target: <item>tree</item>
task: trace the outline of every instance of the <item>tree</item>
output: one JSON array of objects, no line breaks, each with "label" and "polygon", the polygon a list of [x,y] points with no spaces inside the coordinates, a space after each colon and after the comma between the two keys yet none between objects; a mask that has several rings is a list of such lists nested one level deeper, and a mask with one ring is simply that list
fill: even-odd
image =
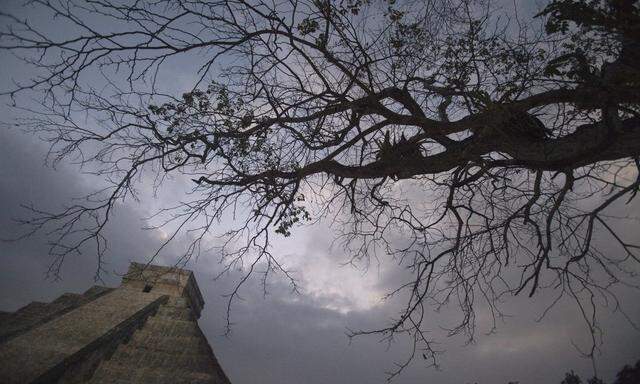
[{"label": "tree", "polygon": [[[64,20],[68,37],[54,38],[29,21],[6,13],[0,45],[40,71],[32,80],[23,79],[8,93],[19,106],[22,95],[42,94],[42,109],[33,107],[21,123],[49,140],[55,161],[73,157],[109,182],[109,186],[60,212],[37,211],[25,223],[35,230],[53,227],[54,272],[68,255],[94,242],[101,262],[106,246],[103,230],[119,201],[135,198],[140,175],[155,174],[157,189],[170,174],[188,174],[193,183],[192,199],[158,213],[174,231],[167,241],[189,229],[194,239],[182,257],[186,259],[198,252],[203,238],[226,213],[244,215],[239,226],[225,233],[226,242],[220,251],[228,269],[244,263],[247,279],[260,263],[293,279],[268,246],[273,235],[289,236],[300,223],[330,217],[340,223],[340,236],[354,264],[385,255],[412,271],[413,278],[391,293],[407,300],[403,311],[385,328],[353,334],[410,335],[414,354],[435,363],[435,352],[424,331],[425,310],[454,303],[460,310],[460,322],[451,327],[451,334],[474,335],[476,306],[487,308],[495,320],[502,315],[498,301],[505,295],[533,295],[545,288],[575,299],[594,341],[587,355],[594,355],[600,332],[596,320],[596,295],[619,304],[610,287],[619,283],[637,286],[630,264],[640,261],[637,245],[620,236],[609,208],[634,200],[640,185],[640,13],[637,1],[609,0],[592,1],[552,0],[526,27],[517,14],[503,14],[486,1],[458,0],[399,1],[375,0],[248,2],[238,0],[192,1],[32,0],[30,6]],[[193,83],[181,93],[171,93],[170,63],[197,65]],[[600,252],[593,239],[604,236],[619,247],[615,254]]]},{"label": "tree", "polygon": [[631,384],[636,383],[640,381],[640,361],[639,359],[633,367],[626,365],[618,372],[616,376],[616,380],[613,384]]},{"label": "tree", "polygon": [[579,384],[583,383],[579,376],[572,371],[569,373],[565,373],[565,377],[561,383],[562,384]]},{"label": "tree", "polygon": [[[616,381],[614,381],[614,384],[632,384],[637,383],[640,379],[640,360],[632,367],[626,364],[616,375]],[[562,384],[578,384],[582,383],[581,378],[572,370],[569,372],[565,373],[565,377],[561,383]],[[590,379],[586,380],[588,384],[605,384],[603,380],[595,376]]]}]

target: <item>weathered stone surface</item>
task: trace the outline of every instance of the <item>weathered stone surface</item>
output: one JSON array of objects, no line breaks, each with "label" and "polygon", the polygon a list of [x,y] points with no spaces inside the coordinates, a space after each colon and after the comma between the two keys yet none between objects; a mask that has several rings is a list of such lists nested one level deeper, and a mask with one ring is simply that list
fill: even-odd
[{"label": "weathered stone surface", "polygon": [[0,316],[0,344],[23,333],[37,326],[45,323],[63,314],[81,306],[113,290],[113,288],[94,286],[81,295],[70,293],[65,293],[50,303],[33,302],[21,308],[15,312]]},{"label": "weathered stone surface", "polygon": [[[11,314],[3,314],[0,325],[12,323],[12,336],[0,345],[0,383],[91,383],[95,384],[118,383],[196,383],[229,384],[228,380],[196,322],[204,303],[192,273],[185,270],[132,263],[120,287],[113,289],[93,287],[82,295],[66,294],[50,303],[32,303]],[[20,319],[25,319],[29,326],[15,327]],[[14,333],[19,327],[21,334]]]},{"label": "weathered stone surface", "polygon": [[131,263],[128,271],[122,280],[122,286],[138,290],[151,289],[156,292],[161,292],[171,297],[179,297],[184,298],[198,319],[204,304],[202,295],[191,271],[169,267]]}]

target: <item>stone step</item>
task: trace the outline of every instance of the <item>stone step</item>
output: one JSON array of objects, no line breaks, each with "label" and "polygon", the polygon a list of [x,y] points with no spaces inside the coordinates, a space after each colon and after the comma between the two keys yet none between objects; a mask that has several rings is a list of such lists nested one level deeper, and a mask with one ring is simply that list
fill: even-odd
[{"label": "stone step", "polygon": [[89,382],[91,384],[127,384],[131,383],[142,384],[215,384],[220,382],[217,375],[200,372],[193,372],[186,370],[176,369],[137,367],[134,368],[130,365],[123,365],[113,361],[104,361],[98,368]]},{"label": "stone step", "polygon": [[153,301],[154,300],[133,300],[126,302],[121,302],[105,303],[105,305],[93,305],[90,303],[87,305],[91,305],[91,311],[97,313],[104,313],[106,314],[120,312],[142,307]]},{"label": "stone step", "polygon": [[83,294],[65,293],[54,300],[50,303],[33,302],[23,307],[6,317],[0,330],[0,342],[4,342],[29,330],[75,309],[113,290],[113,289],[98,286],[94,286]]},{"label": "stone step", "polygon": [[14,313],[4,311],[0,311],[0,322],[3,322],[9,319],[10,319],[13,314]]},{"label": "stone step", "polygon": [[183,297],[170,297],[166,304],[165,305],[169,306],[185,308],[189,308],[189,303],[187,299]]},{"label": "stone step", "polygon": [[86,298],[95,298],[107,293],[108,293],[114,290],[114,288],[107,287],[96,285],[94,285],[83,293],[82,295]]},{"label": "stone step", "polygon": [[143,327],[140,331],[135,332],[129,343],[129,345],[143,347],[169,353],[179,353],[186,350],[191,350],[197,353],[208,353],[209,347],[207,343],[203,337],[191,336],[169,336],[164,334],[160,335],[147,330]]},{"label": "stone step", "polygon": [[143,328],[143,329],[155,334],[173,337],[183,337],[188,336],[201,337],[202,334],[196,322],[193,321],[179,320],[163,317],[152,316],[148,319]]},{"label": "stone step", "polygon": [[159,309],[155,316],[158,317],[163,317],[177,320],[194,321],[196,320],[194,315],[189,308],[183,308],[163,305]]},{"label": "stone step", "polygon": [[196,353],[190,348],[177,353],[173,352],[160,351],[152,348],[146,348],[129,344],[119,346],[109,360],[110,362],[137,368],[162,368],[182,370],[186,370],[192,372],[200,372],[211,373],[215,371],[216,365],[210,355],[206,353]]},{"label": "stone step", "polygon": [[80,294],[70,293],[65,293],[60,296],[51,302],[52,305],[56,304],[65,305],[73,305],[78,303],[84,300],[85,298],[84,296]]},{"label": "stone step", "polygon": [[28,314],[40,313],[45,310],[48,305],[48,303],[34,301],[17,310],[15,313],[17,316]]}]

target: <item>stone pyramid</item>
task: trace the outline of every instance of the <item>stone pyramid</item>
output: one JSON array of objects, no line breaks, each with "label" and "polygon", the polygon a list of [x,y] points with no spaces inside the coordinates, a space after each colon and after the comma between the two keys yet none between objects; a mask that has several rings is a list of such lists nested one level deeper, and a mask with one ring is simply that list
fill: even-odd
[{"label": "stone pyramid", "polygon": [[132,263],[118,288],[93,287],[83,294],[65,294],[50,303],[33,302],[13,313],[0,313],[0,383],[90,383],[94,384],[139,383],[197,383],[226,384],[230,383],[197,323],[204,302],[192,272],[181,269]]}]

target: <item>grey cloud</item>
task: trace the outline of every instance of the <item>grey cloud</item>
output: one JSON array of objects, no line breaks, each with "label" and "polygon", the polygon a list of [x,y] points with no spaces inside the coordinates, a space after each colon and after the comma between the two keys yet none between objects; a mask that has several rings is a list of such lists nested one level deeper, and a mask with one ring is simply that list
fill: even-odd
[{"label": "grey cloud", "polygon": [[[240,291],[244,300],[236,302],[232,311],[233,334],[223,338],[226,299],[222,295],[230,292],[238,277],[233,273],[220,280],[212,281],[219,267],[215,255],[207,254],[188,264],[195,271],[207,302],[200,324],[229,375],[237,383],[355,383],[384,383],[385,372],[408,355],[407,344],[400,339],[389,348],[375,336],[355,339],[351,345],[345,335],[346,329],[370,329],[382,326],[397,310],[398,302],[383,303],[365,310],[354,310],[344,313],[326,308],[337,298],[320,294],[292,295],[286,281],[276,276],[270,283],[267,296],[263,297],[259,281],[254,280]],[[584,341],[587,335],[576,320],[575,308],[565,304],[558,307],[541,324],[533,321],[542,309],[542,301],[516,298],[504,305],[513,316],[498,328],[497,335],[483,336],[489,325],[484,321],[479,324],[477,343],[465,347],[463,338],[446,339],[440,327],[452,320],[451,313],[434,314],[429,326],[445,352],[440,358],[442,371],[425,368],[419,360],[395,381],[399,383],[419,383],[427,381],[447,384],[471,382],[496,383],[519,380],[522,384],[559,381],[565,370],[575,369],[585,375],[589,374],[590,362],[579,358],[569,341]],[[44,208],[55,208],[86,191],[87,183],[72,167],[62,166],[56,171],[42,167],[43,144],[15,130],[2,130],[0,148],[2,155],[0,196],[2,207],[0,221],[2,237],[20,230],[9,220],[22,214],[18,204],[32,201]],[[49,300],[66,291],[81,291],[91,285],[96,260],[89,254],[67,260],[59,283],[43,279],[49,261],[44,238],[37,236],[19,243],[2,243],[0,253],[3,267],[0,273],[0,308],[12,310],[32,300]],[[107,262],[106,284],[115,285],[130,260],[143,260],[160,242],[153,232],[139,230],[146,212],[134,206],[122,208],[109,230],[111,250]],[[639,356],[640,336],[616,316],[603,315],[603,325],[607,331],[600,366],[605,377],[609,379],[618,368]],[[277,253],[329,261],[329,266],[320,273],[330,273],[344,258],[336,247],[330,252],[332,236],[321,228],[315,232],[311,227],[300,238],[278,244]],[[375,289],[389,289],[407,277],[402,270],[390,263],[378,271],[372,270]],[[640,318],[638,304],[629,308],[630,317]],[[634,292],[623,292],[623,297],[633,304]],[[166,261],[181,245],[177,244],[166,253]],[[327,277],[327,284],[336,282]]]}]

